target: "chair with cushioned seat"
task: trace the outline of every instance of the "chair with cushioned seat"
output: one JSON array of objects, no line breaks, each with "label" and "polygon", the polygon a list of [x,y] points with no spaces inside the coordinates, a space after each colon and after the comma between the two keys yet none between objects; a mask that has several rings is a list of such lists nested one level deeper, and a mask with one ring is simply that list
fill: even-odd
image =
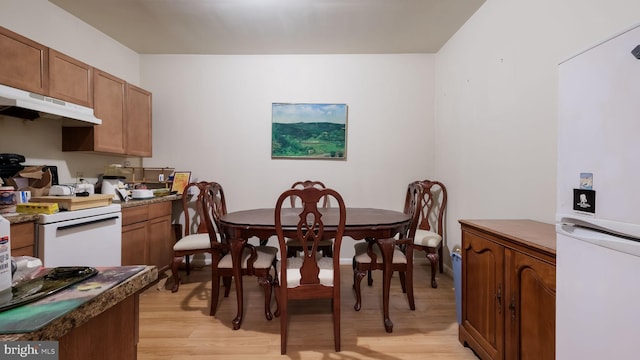
[{"label": "chair with cushioned seat", "polygon": [[[221,230],[220,220],[221,216],[227,213],[225,197],[221,184],[213,183],[204,190],[206,191],[203,197],[203,216],[211,246],[212,260],[212,286],[210,315],[215,316],[218,303],[220,283],[220,278],[224,279],[225,292],[223,296],[228,297],[231,280],[233,273],[233,266],[229,242],[225,233]],[[256,246],[246,243],[241,258],[241,276],[257,276],[259,285],[264,288],[265,300],[264,308],[266,320],[270,320],[274,317],[271,312],[271,298],[273,285],[272,268],[277,276],[276,262],[277,248],[270,246]]]},{"label": "chair with cushioned seat", "polygon": [[[340,248],[346,222],[346,209],[342,197],[334,190],[327,188],[323,189],[316,187],[311,186],[298,189],[290,189],[282,193],[276,202],[275,211],[275,227],[281,253],[285,253],[287,248],[285,230],[288,237],[295,237],[300,241],[301,245],[302,256],[289,258],[285,256],[281,259],[279,266],[280,272],[275,281],[275,291],[277,307],[275,315],[280,317],[281,323],[281,354],[286,354],[288,333],[288,304],[290,300],[313,299],[330,299],[332,306],[335,351],[340,351],[341,344],[340,325]],[[322,208],[318,206],[326,196],[336,203],[337,220],[335,229],[331,229],[331,234],[326,233],[324,223],[326,217],[321,214]],[[318,256],[317,252],[320,242],[327,238],[333,238],[333,257]],[[293,209],[283,207],[284,201],[289,201],[291,197],[296,197],[301,202],[301,206]],[[308,336],[320,336],[310,327]],[[283,227],[283,218],[297,223],[286,223]]]},{"label": "chair with cushioned seat", "polygon": [[184,260],[186,267],[186,274],[190,275],[190,256],[198,254],[202,254],[211,253],[211,246],[202,211],[203,207],[202,201],[205,193],[205,189],[211,186],[211,182],[202,181],[200,182],[192,182],[186,185],[183,191],[182,195],[183,220],[184,224],[173,224],[176,241],[173,247],[173,259],[170,265],[173,281],[172,292],[177,292],[181,281],[178,269]]},{"label": "chair with cushioned seat", "polygon": [[[413,290],[413,240],[410,236],[417,223],[418,217],[418,206],[420,202],[421,188],[419,182],[412,182],[407,188],[404,211],[411,219],[409,224],[397,238],[383,239],[377,241],[393,241],[392,265],[391,271],[398,272],[403,293],[406,293],[410,309],[415,311],[415,306]],[[360,311],[362,299],[361,292],[361,280],[369,273],[368,285],[372,286],[371,271],[376,270],[384,270],[384,262],[383,255],[376,241],[370,239],[364,242],[359,242],[354,245],[355,254],[353,258],[353,286],[356,298],[354,309]],[[383,312],[388,315],[389,303],[389,294],[383,294]],[[391,332],[391,326],[385,323],[386,332]]]},{"label": "chair with cushioned seat", "polygon": [[[287,239],[287,257],[294,257],[303,250],[299,240],[294,238]],[[327,187],[322,182],[318,181],[304,180],[306,181],[296,181],[291,187],[292,189],[310,187],[316,187],[323,189]],[[322,252],[323,256],[329,257],[333,257],[332,250],[333,244],[332,240],[328,239],[327,240],[323,240],[319,243],[318,250]],[[328,197],[325,197],[322,202],[322,207],[326,209],[329,205]],[[292,209],[296,206],[297,202],[295,197],[291,197],[290,202]]]},{"label": "chair with cushioned seat", "polygon": [[443,250],[445,218],[445,214],[447,203],[447,191],[445,185],[439,181],[425,180],[419,181],[422,191],[419,216],[415,232],[415,234],[410,235],[414,240],[414,246],[415,250],[425,251],[427,259],[429,260],[431,267],[431,284],[432,288],[437,288],[436,275],[436,267],[439,266],[439,272],[443,273]]}]

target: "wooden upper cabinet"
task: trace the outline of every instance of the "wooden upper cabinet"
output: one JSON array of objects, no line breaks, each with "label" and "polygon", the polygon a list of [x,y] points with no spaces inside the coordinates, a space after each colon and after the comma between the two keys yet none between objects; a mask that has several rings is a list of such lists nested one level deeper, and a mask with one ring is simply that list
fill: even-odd
[{"label": "wooden upper cabinet", "polygon": [[124,128],[125,104],[124,98],[126,81],[94,68],[93,73],[94,115],[102,120],[102,124],[89,127],[63,127],[62,136],[62,151],[92,151],[113,154],[125,154],[125,132]]},{"label": "wooden upper cabinet", "polygon": [[48,47],[33,41],[0,26],[0,83],[9,86],[44,95],[47,95],[48,91],[49,72],[48,65]]},{"label": "wooden upper cabinet", "polygon": [[123,154],[125,153],[125,141],[124,124],[125,108],[124,95],[126,82],[116,77],[102,71],[94,70],[94,112],[95,116],[102,120],[102,124],[93,127],[94,131],[95,151]]},{"label": "wooden upper cabinet", "polygon": [[126,99],[126,114],[125,119],[126,153],[129,155],[147,157],[152,156],[152,116],[151,112],[152,98],[152,94],[145,90],[127,83],[125,95]]},{"label": "wooden upper cabinet", "polygon": [[93,108],[93,67],[66,55],[49,48],[49,96],[62,100]]}]

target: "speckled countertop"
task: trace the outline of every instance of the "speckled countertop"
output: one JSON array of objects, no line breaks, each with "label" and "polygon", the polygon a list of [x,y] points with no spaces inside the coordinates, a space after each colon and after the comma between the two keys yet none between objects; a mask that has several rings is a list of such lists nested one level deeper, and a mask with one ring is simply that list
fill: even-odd
[{"label": "speckled countertop", "polygon": [[4,216],[8,221],[9,219],[10,224],[14,224],[27,222],[34,221],[38,219],[39,214],[28,214],[16,213],[13,213],[9,214],[3,214],[3,218]]},{"label": "speckled countertop", "polygon": [[113,203],[120,204],[123,209],[124,208],[133,207],[143,205],[163,202],[177,200],[181,200],[181,195],[167,195],[169,196],[156,197],[149,199],[141,200],[137,200],[133,199],[125,202],[119,201]]},{"label": "speckled countertop", "polygon": [[97,295],[92,299],[66,314],[61,316],[39,330],[33,332],[27,333],[0,335],[0,341],[36,341],[55,340],[60,338],[75,328],[80,326],[119,303],[128,297],[143,289],[157,280],[158,276],[157,270],[155,266],[147,266],[146,268],[114,287],[104,292]]}]

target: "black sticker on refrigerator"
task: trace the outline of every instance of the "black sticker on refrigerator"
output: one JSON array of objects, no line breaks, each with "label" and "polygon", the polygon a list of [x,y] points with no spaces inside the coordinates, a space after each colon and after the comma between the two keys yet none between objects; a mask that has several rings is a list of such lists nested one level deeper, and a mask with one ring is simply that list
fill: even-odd
[{"label": "black sticker on refrigerator", "polygon": [[595,213],[595,202],[596,198],[594,190],[580,189],[573,189],[573,208],[575,211],[579,211],[591,213]]}]

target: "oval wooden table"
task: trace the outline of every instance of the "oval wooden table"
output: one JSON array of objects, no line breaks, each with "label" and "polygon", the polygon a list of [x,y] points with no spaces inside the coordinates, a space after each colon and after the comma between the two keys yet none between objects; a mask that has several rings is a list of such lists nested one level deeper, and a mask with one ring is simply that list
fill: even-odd
[{"label": "oval wooden table", "polygon": [[[393,237],[409,224],[410,219],[408,215],[398,211],[370,208],[347,208],[346,224],[344,236],[359,240],[364,239],[377,242],[382,252],[384,264],[383,277],[383,301],[384,325],[387,332],[392,332],[393,324],[389,317],[389,291],[392,272],[392,263],[386,259],[391,259],[394,244]],[[221,217],[222,230],[230,241],[237,300],[237,315],[232,322],[234,331],[240,328],[243,316],[243,285],[240,273],[240,261],[243,248],[250,237],[258,237],[263,243],[276,234],[274,208],[263,208],[231,212]],[[282,221],[285,237],[295,237],[295,230],[298,219],[299,209],[283,209]],[[337,227],[338,219],[338,209],[334,208],[320,209],[323,216],[323,221],[325,225],[325,233],[330,236],[333,228]]]}]

